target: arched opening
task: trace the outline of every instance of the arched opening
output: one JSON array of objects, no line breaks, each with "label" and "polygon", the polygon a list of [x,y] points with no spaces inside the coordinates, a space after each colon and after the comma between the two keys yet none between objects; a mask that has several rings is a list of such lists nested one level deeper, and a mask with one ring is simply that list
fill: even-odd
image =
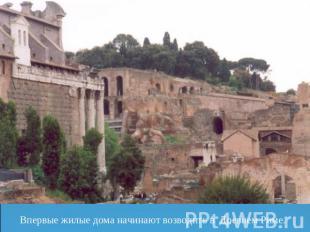
[{"label": "arched opening", "polygon": [[275,149],[271,148],[266,148],[265,151],[265,155],[271,155],[269,154],[277,153],[277,151]]},{"label": "arched opening", "polygon": [[104,102],[104,114],[107,116],[109,116],[110,112],[110,108],[109,101],[105,99]]},{"label": "arched opening", "polygon": [[192,94],[194,94],[194,87],[190,87],[189,93]]},{"label": "arched opening", "polygon": [[123,96],[123,78],[121,76],[117,76],[117,91],[116,95],[119,96]]},{"label": "arched opening", "polygon": [[185,86],[181,88],[180,91],[181,94],[187,94],[187,87]]},{"label": "arched opening", "polygon": [[155,84],[156,90],[158,93],[161,92],[161,87],[159,83],[157,83]]},{"label": "arched opening", "polygon": [[109,88],[108,79],[105,77],[103,77],[104,85],[104,95],[105,97],[109,96]]},{"label": "arched opening", "polygon": [[170,84],[170,92],[173,92],[174,91],[174,87],[173,84]]},{"label": "arched opening", "polygon": [[116,104],[116,117],[121,117],[123,110],[123,105],[122,101],[117,101]]},{"label": "arched opening", "polygon": [[217,134],[219,135],[223,133],[224,128],[223,124],[223,120],[219,117],[215,117],[213,121],[213,131]]}]

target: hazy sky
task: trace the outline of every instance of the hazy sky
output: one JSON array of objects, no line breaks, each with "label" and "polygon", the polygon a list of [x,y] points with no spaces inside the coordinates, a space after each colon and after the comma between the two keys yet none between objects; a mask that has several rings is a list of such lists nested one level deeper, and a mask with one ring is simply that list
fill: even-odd
[{"label": "hazy sky", "polygon": [[[252,57],[265,59],[271,66],[270,79],[276,83],[278,91],[284,91],[290,88],[296,88],[301,81],[310,81],[310,0],[304,0],[166,0],[56,0],[64,9],[67,15],[64,19],[64,44],[65,50],[74,51],[84,48],[91,48],[109,42],[119,33],[125,33],[132,34],[141,44],[147,35],[152,43],[161,43],[165,31],[169,31],[171,38],[177,38],[180,47],[187,42],[198,40],[203,41],[207,46],[216,50],[221,58],[225,58],[232,60],[237,60],[244,57]],[[33,0],[33,9],[44,9],[46,1],[40,0]],[[11,0],[14,4],[14,8],[18,9],[22,0]],[[7,1],[0,0],[2,4]]]}]

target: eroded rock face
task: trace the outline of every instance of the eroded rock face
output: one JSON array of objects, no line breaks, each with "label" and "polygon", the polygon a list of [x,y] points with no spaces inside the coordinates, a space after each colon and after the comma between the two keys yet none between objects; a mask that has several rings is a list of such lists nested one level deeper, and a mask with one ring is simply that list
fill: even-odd
[{"label": "eroded rock face", "polygon": [[138,114],[138,120],[136,124],[136,129],[132,136],[134,138],[140,142],[141,143],[146,144],[144,143],[163,144],[164,142],[164,133],[170,133],[175,131],[175,126],[173,121],[172,118],[166,115],[159,113],[151,113],[149,114]]}]

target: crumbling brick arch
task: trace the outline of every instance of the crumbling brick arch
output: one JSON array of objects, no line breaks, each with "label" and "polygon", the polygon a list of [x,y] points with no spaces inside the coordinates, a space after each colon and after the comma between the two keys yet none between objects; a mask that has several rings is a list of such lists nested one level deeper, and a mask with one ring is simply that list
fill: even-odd
[{"label": "crumbling brick arch", "polygon": [[116,95],[119,96],[123,96],[123,77],[121,76],[117,76],[116,81]]}]

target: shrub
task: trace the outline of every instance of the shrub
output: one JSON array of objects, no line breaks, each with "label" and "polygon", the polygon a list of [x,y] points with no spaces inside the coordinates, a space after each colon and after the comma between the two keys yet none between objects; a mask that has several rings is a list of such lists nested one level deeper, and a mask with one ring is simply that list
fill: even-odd
[{"label": "shrub", "polygon": [[269,196],[268,195],[265,188],[260,184],[258,182],[252,183],[248,178],[240,176],[227,176],[223,177],[219,177],[215,179],[209,184],[206,187],[198,203],[217,204],[257,204],[268,203]]},{"label": "shrub", "polygon": [[85,135],[83,139],[84,141],[84,148],[90,151],[94,154],[97,154],[98,147],[102,140],[103,136],[102,134],[98,132],[95,128],[91,128],[93,129],[88,130]]},{"label": "shrub", "polygon": [[98,170],[96,158],[96,155],[90,151],[83,148],[75,146],[64,155],[62,161],[60,179],[59,177],[60,185],[61,189],[71,197],[74,199],[80,199],[85,201],[94,203],[101,200],[97,188],[97,180]]},{"label": "shrub", "polygon": [[40,185],[44,185],[46,181],[45,180],[44,172],[43,171],[41,166],[39,165],[35,165],[37,166],[33,166],[32,169],[33,174],[33,178],[35,182],[36,183]]}]

